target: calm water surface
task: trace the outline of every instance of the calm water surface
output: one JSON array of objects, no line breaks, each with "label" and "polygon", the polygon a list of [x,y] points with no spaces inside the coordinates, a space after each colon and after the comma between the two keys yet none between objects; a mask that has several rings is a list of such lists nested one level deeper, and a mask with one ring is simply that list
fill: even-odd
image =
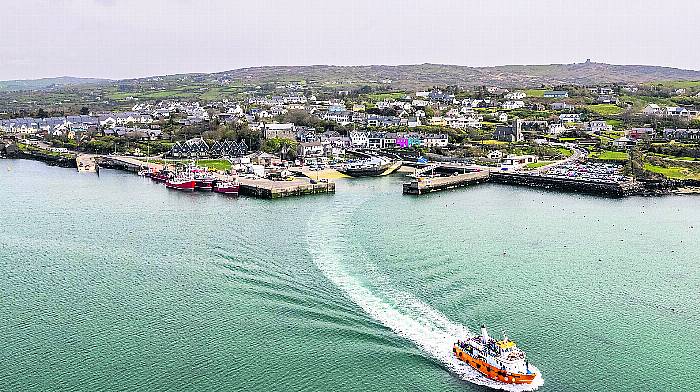
[{"label": "calm water surface", "polygon": [[495,336],[505,329],[544,374],[543,391],[697,391],[700,359],[700,197],[607,199],[487,184],[418,198],[401,195],[401,177],[339,181],[337,194],[271,201],[206,194],[181,194],[131,174],[104,170],[99,177],[28,161],[0,160],[0,391],[318,391],[484,391],[483,380],[450,358],[451,339],[486,322]]}]

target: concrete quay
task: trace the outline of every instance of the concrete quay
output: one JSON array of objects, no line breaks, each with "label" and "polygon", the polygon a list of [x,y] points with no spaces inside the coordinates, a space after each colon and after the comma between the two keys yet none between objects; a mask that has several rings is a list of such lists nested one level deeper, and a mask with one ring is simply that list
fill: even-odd
[{"label": "concrete quay", "polygon": [[240,186],[240,194],[253,197],[274,199],[283,197],[325,193],[335,193],[335,183],[331,182],[313,182],[309,179],[299,178],[289,181],[275,181],[267,179],[255,179],[240,177],[238,179]]},{"label": "concrete quay", "polygon": [[99,173],[99,166],[96,159],[96,155],[82,154],[78,154],[76,157],[76,164],[78,172],[85,173]]},{"label": "concrete quay", "polygon": [[420,177],[412,181],[403,184],[403,193],[406,194],[418,195],[449,189],[466,186],[472,184],[488,181],[490,174],[488,171],[478,171],[476,172],[470,172],[442,177]]}]

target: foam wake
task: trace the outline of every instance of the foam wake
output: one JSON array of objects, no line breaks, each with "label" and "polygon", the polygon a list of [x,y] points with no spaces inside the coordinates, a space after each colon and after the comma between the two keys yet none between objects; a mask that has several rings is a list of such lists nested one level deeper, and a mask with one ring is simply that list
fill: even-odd
[{"label": "foam wake", "polygon": [[[445,315],[416,298],[410,294],[396,290],[384,290],[375,292],[349,273],[343,266],[345,244],[340,231],[343,221],[350,216],[353,209],[349,207],[344,209],[336,209],[331,213],[320,213],[318,217],[309,221],[307,239],[310,252],[316,265],[327,278],[370,316],[399,335],[411,341],[424,352],[439,361],[459,378],[472,383],[509,391],[524,391],[535,390],[544,383],[540,375],[530,385],[507,385],[488,379],[466,364],[458,360],[452,353],[452,346],[455,341],[469,335],[469,331],[465,326],[451,322]],[[533,370],[539,372],[534,366],[530,365]]]}]

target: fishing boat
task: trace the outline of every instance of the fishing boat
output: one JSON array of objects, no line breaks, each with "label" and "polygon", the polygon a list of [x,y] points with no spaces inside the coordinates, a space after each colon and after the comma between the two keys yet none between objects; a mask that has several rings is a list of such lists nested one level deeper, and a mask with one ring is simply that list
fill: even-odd
[{"label": "fishing boat", "polygon": [[212,191],[215,178],[207,173],[203,171],[192,171],[195,182],[195,189],[201,191]]},{"label": "fishing boat", "polygon": [[465,340],[458,340],[453,346],[453,353],[460,360],[466,363],[490,379],[508,384],[531,384],[537,375],[537,369],[529,364],[524,352],[517,347],[515,342],[508,339],[507,335],[503,332],[503,340],[495,340],[489,336],[486,327],[481,325],[481,335],[471,336]]},{"label": "fishing boat", "polygon": [[391,165],[391,161],[386,159],[373,157],[373,158],[339,166],[337,170],[342,173],[352,177],[375,176],[381,176]]},{"label": "fishing boat", "polygon": [[195,187],[195,180],[191,176],[184,174],[179,174],[170,178],[165,181],[165,186],[170,189],[185,191],[194,191]]},{"label": "fishing boat", "polygon": [[214,182],[214,186],[213,190],[214,192],[228,195],[239,195],[240,186],[238,182],[234,180],[235,181],[223,180],[219,180]]},{"label": "fishing boat", "polygon": [[153,172],[150,177],[153,180],[157,182],[164,182],[168,180],[173,174],[173,173],[166,169],[161,169],[163,170]]}]

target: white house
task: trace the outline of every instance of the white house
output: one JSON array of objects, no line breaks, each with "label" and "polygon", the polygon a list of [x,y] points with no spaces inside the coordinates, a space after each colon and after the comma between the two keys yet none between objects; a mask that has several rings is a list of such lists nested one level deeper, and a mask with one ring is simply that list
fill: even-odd
[{"label": "white house", "polygon": [[665,110],[665,115],[671,117],[688,117],[689,113],[687,109],[682,107],[666,107]]},{"label": "white house", "polygon": [[608,122],[604,121],[591,121],[588,125],[588,130],[597,133],[603,132],[612,131],[612,126],[606,123]]},{"label": "white house", "polygon": [[368,136],[366,132],[356,131],[351,131],[349,135],[351,140],[351,146],[357,148],[367,148],[369,144],[369,141]]},{"label": "white house", "polygon": [[505,94],[504,98],[510,100],[521,100],[526,97],[526,93],[522,92],[512,92]]},{"label": "white house", "polygon": [[414,128],[419,126],[422,125],[419,117],[415,116],[416,117],[409,117],[407,120],[407,126],[410,128]]},{"label": "white house", "polygon": [[663,113],[663,111],[659,105],[651,103],[646,106],[642,111],[643,114],[648,115],[659,115]]},{"label": "white house", "polygon": [[503,152],[500,150],[493,150],[488,153],[487,158],[490,159],[499,161],[501,160],[503,156]]},{"label": "white house", "polygon": [[452,128],[456,129],[473,128],[481,128],[481,123],[479,117],[469,116],[468,117],[462,116],[457,117],[445,117],[444,119],[446,126]]},{"label": "white house", "polygon": [[564,113],[559,116],[560,121],[565,122],[579,122],[581,118],[581,114],[571,113]]},{"label": "white house", "polygon": [[445,134],[426,134],[422,136],[422,146],[429,148],[434,147],[446,147],[448,144],[448,136]]},{"label": "white house", "polygon": [[508,101],[504,102],[501,106],[503,109],[508,110],[516,109],[524,107],[525,105],[524,101],[519,100],[517,101]]},{"label": "white house", "polygon": [[548,125],[548,133],[552,135],[556,135],[560,133],[564,132],[567,130],[566,126],[562,123],[553,123]]},{"label": "white house", "polygon": [[307,143],[299,143],[297,148],[297,152],[298,156],[303,158],[324,156],[324,147],[321,142],[309,142]]},{"label": "white house", "polygon": [[534,163],[538,162],[538,157],[534,155],[526,155],[518,156],[514,155],[510,155],[502,160],[501,165],[501,170],[518,170],[530,163]]},{"label": "white house", "polygon": [[344,110],[345,111],[329,111],[322,113],[320,117],[324,120],[333,121],[342,125],[346,125],[352,122],[353,116],[353,112]]}]

